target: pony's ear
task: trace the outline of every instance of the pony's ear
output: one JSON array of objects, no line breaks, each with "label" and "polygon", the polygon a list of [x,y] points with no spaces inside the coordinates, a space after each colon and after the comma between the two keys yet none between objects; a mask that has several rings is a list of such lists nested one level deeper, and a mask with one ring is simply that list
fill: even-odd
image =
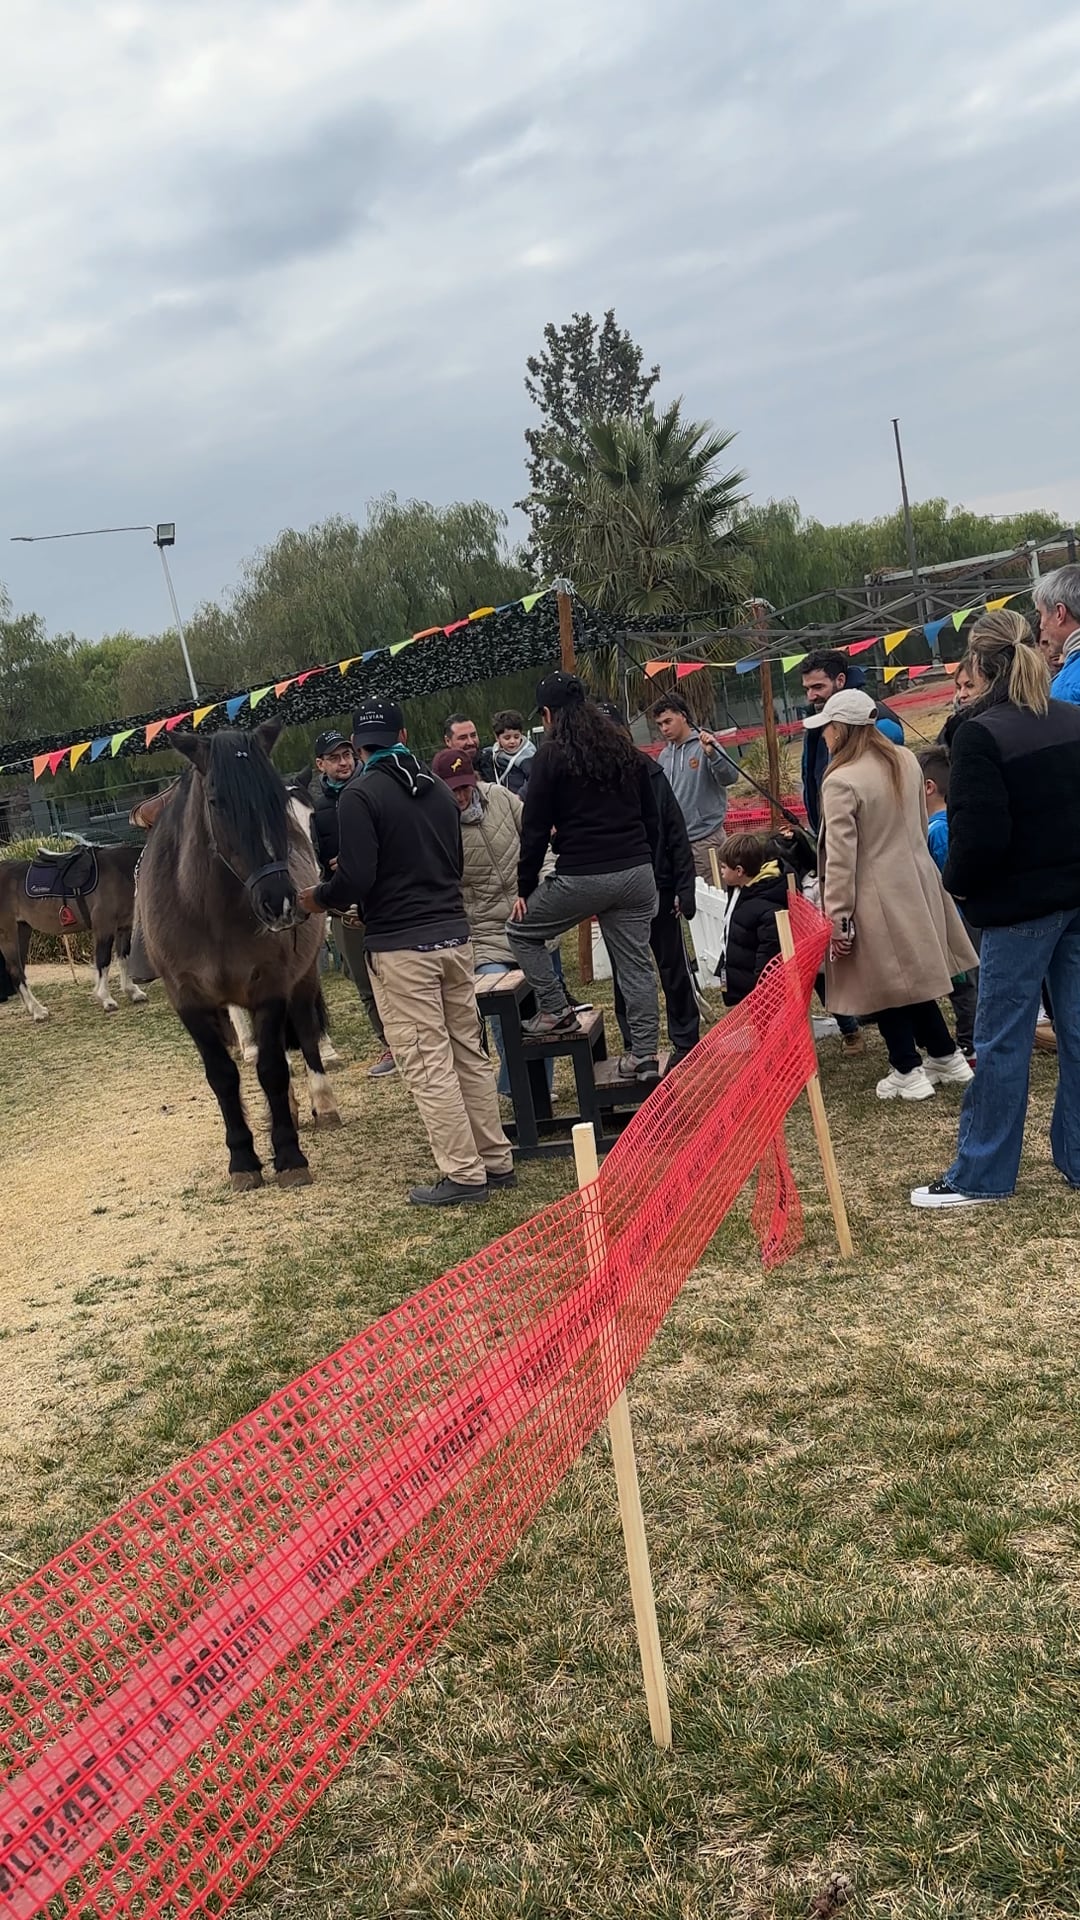
[{"label": "pony's ear", "polygon": [[267,720],[254,730],[254,736],[268,756],[271,756],[282,730],[282,726],[279,720]]},{"label": "pony's ear", "polygon": [[192,732],[177,731],[170,736],[170,745],[187,759],[201,773],[205,773],[209,760],[209,744],[208,740]]}]

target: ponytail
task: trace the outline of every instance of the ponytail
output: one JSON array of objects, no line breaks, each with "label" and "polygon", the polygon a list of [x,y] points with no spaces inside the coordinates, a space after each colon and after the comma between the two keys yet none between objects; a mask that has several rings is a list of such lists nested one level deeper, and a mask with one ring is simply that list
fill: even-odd
[{"label": "ponytail", "polygon": [[988,694],[1003,686],[1011,703],[1041,716],[1047,715],[1050,696],[1050,673],[1044,657],[1036,648],[1030,626],[1021,615],[1005,608],[983,614],[972,628],[964,663],[986,682]]}]

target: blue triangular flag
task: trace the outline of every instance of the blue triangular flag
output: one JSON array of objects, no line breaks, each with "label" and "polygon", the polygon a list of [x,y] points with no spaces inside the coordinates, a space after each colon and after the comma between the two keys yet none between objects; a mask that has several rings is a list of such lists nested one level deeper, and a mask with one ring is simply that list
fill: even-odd
[{"label": "blue triangular flag", "polygon": [[244,694],[230,698],[226,703],[226,712],[228,723],[234,721],[240,711],[249,699],[249,693],[245,692]]},{"label": "blue triangular flag", "polygon": [[104,736],[95,740],[91,743],[90,758],[91,763],[95,762],[110,746],[111,736]]},{"label": "blue triangular flag", "polygon": [[735,663],[735,669],[738,674],[744,674],[759,668],[761,664],[761,658],[756,656],[754,657],[746,658]]},{"label": "blue triangular flag", "polygon": [[385,650],[383,649],[372,649],[363,653],[360,657],[362,663],[374,658],[378,652]]},{"label": "blue triangular flag", "polygon": [[938,638],[943,628],[947,625],[952,625],[952,616],[950,615],[925,625],[924,634],[927,642],[931,649],[937,644]]}]

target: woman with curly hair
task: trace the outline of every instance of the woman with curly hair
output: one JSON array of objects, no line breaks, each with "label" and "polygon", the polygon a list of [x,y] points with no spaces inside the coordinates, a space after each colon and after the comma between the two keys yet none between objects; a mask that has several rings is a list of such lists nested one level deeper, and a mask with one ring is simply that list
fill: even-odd
[{"label": "woman with curly hair", "polygon": [[[595,914],[622,986],[632,1049],[619,1060],[619,1073],[628,1080],[650,1080],[658,1075],[659,1007],[649,945],[651,924],[658,905],[653,862],[658,840],[658,819],[649,770],[628,736],[589,701],[582,681],[572,674],[557,672],[546,677],[537,687],[537,701],[547,737],[535,755],[524,801],[517,901],[506,930],[514,955],[535,993],[540,1012],[524,1025],[526,1037],[538,1041],[575,1035],[580,1029],[545,944]],[[540,872],[550,842],[555,846],[555,873],[541,881]]]}]

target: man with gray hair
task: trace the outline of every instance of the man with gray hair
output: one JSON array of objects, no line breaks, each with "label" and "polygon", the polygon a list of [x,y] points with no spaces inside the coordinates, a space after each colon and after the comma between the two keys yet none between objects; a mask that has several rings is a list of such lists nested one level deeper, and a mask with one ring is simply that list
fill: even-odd
[{"label": "man with gray hair", "polygon": [[1066,565],[1041,578],[1033,587],[1033,598],[1039,614],[1039,643],[1052,662],[1055,652],[1060,664],[1051,688],[1052,697],[1080,705],[1080,565]]}]

